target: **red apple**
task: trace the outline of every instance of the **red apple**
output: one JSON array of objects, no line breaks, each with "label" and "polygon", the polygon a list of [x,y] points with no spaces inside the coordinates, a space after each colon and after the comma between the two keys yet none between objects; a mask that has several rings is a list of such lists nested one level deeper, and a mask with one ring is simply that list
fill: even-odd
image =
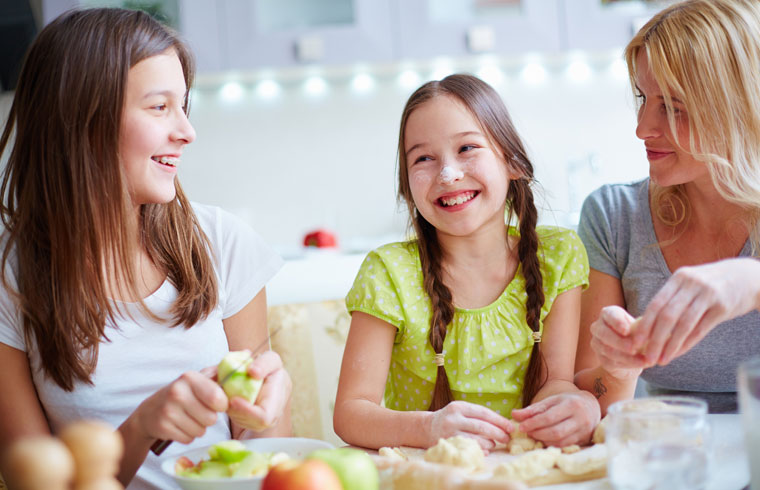
[{"label": "red apple", "polygon": [[319,248],[326,248],[337,247],[337,241],[335,235],[331,232],[323,229],[319,229],[307,234],[304,238],[303,246],[311,246]]},{"label": "red apple", "polygon": [[342,490],[342,484],[336,473],[328,464],[320,460],[312,459],[304,461],[290,460],[278,464],[270,469],[262,483],[261,490]]},{"label": "red apple", "polygon": [[175,462],[175,474],[180,475],[186,471],[194,467],[196,465],[189,458],[185,456],[180,456]]}]

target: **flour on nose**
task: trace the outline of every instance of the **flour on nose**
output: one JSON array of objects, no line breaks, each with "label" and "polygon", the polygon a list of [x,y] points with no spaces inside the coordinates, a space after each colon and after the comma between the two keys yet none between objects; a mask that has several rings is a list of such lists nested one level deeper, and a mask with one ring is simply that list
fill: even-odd
[{"label": "flour on nose", "polygon": [[448,166],[444,166],[441,171],[440,176],[441,181],[445,183],[450,183],[457,179],[463,178],[463,172],[455,170]]}]

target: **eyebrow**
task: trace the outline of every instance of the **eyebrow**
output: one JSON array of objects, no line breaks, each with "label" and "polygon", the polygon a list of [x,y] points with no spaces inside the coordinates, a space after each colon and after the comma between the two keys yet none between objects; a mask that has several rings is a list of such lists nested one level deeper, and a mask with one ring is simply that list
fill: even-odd
[{"label": "eyebrow", "polygon": [[[143,99],[146,99],[150,97],[157,96],[161,96],[172,97],[176,96],[176,93],[171,90],[166,89],[168,90],[156,90],[150,91],[145,94],[144,93]],[[186,92],[182,94],[182,98],[183,97],[185,96]]]},{"label": "eyebrow", "polygon": [[[463,132],[457,133],[452,136],[455,137],[473,136],[472,135],[478,136],[482,136],[482,133],[477,131],[465,131]],[[421,143],[414,145],[405,152],[406,157],[414,150],[420,147],[424,146],[424,143]]]}]

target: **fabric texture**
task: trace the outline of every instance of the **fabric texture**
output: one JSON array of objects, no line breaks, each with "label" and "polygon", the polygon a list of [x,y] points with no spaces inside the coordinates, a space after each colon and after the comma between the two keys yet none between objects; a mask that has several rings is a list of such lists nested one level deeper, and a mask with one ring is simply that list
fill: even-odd
[{"label": "fabric texture", "polygon": [[[360,311],[384,320],[397,328],[384,398],[385,406],[397,410],[426,410],[431,402],[437,368],[429,338],[431,301],[425,292],[417,242],[387,244],[368,254],[346,299],[348,312]],[[533,345],[532,332],[525,320],[527,296],[522,268],[518,267],[514,278],[496,301],[486,307],[475,309],[456,309],[443,344],[444,364],[454,398],[484,405],[505,416],[510,416],[511,410],[522,406],[521,397],[525,374]],[[543,322],[558,294],[576,287],[587,285],[588,265],[585,251],[575,232],[555,227],[538,227],[539,254],[546,298],[541,314],[542,332]],[[516,235],[514,228],[509,228],[510,234]]]},{"label": "fabric texture", "polygon": [[[578,233],[586,247],[591,268],[621,280],[627,310],[634,316],[641,316],[652,298],[672,275],[658,246],[651,215],[648,190],[649,178],[635,183],[606,185],[595,191],[586,200],[582,209]],[[666,366],[656,366],[645,370],[642,374],[649,394],[676,394],[698,396],[708,401],[712,413],[736,412],[736,369],[741,361],[760,353],[760,312],[755,311],[720,324],[692,349]],[[739,256],[751,257],[751,245],[748,240]]]},{"label": "fabric texture", "polygon": [[[106,326],[107,341],[101,342],[92,385],[76,382],[73,392],[66,392],[44,375],[36,348],[25,344],[18,311],[5,289],[0,292],[0,341],[27,353],[38,395],[54,433],[73,421],[86,418],[102,420],[115,427],[120,426],[142,401],[187,371],[216,365],[229,350],[222,322],[245,307],[282,266],[282,259],[264,242],[262,238],[236,217],[215,207],[193,204],[193,208],[201,226],[210,241],[219,288],[219,303],[208,317],[187,329],[183,324],[170,329],[165,322],[155,322],[140,311],[136,304],[119,303],[133,318],[122,315],[117,322]],[[170,477],[160,470],[160,458],[150,453],[127,489],[169,488],[174,485]],[[220,416],[216,424],[208,428],[205,434],[189,445],[174,443],[166,449],[161,458],[231,438],[227,416]],[[167,280],[152,294],[144,300],[147,307],[161,317],[168,319],[171,307],[178,295],[176,288]]]}]

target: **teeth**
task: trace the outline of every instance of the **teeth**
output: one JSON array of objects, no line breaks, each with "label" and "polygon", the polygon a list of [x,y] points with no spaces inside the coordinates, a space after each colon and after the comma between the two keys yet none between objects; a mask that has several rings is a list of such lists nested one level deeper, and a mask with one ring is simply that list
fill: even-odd
[{"label": "teeth", "polygon": [[163,156],[159,158],[157,157],[152,157],[153,160],[166,165],[175,166],[179,163],[179,159],[178,158]]},{"label": "teeth", "polygon": [[470,192],[461,194],[455,198],[450,198],[446,199],[442,198],[441,199],[442,204],[446,206],[452,206],[461,204],[470,200],[475,196],[475,192]]}]

